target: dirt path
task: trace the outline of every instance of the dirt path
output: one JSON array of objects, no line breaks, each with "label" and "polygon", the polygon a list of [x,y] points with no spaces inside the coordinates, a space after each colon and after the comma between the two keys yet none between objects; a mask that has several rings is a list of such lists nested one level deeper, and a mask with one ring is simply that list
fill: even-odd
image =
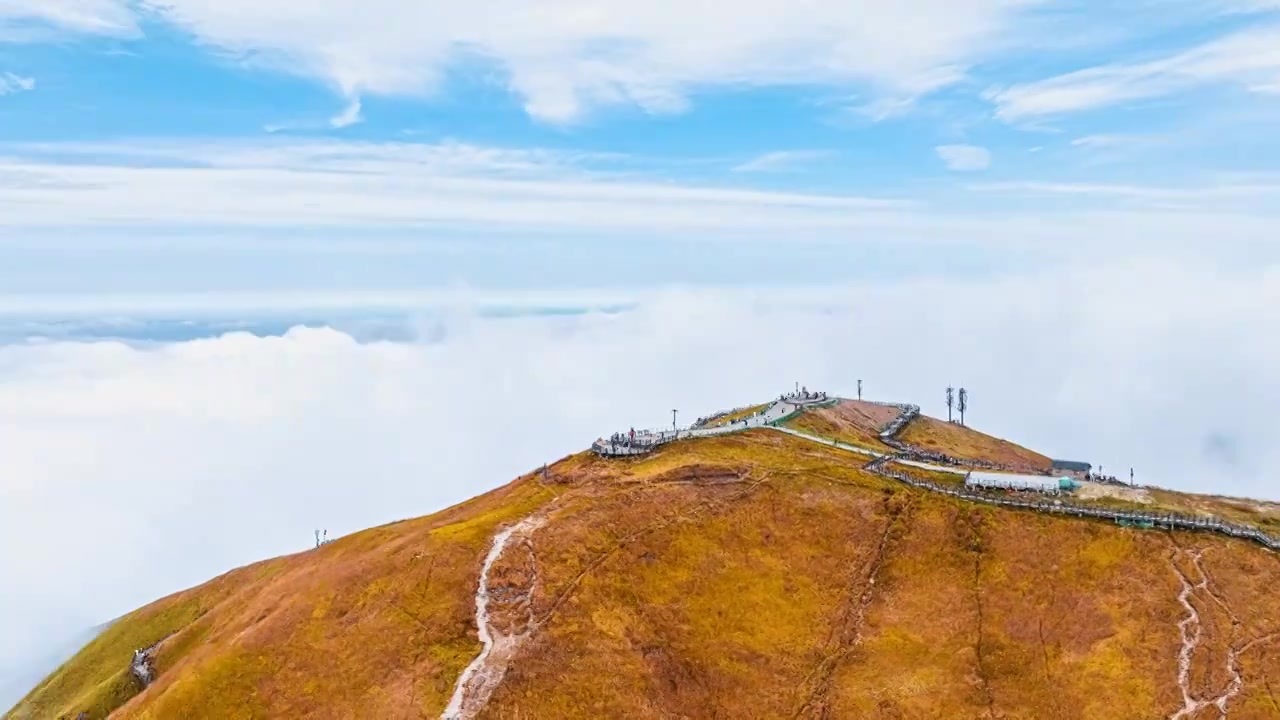
[{"label": "dirt path", "polygon": [[[1203,550],[1178,549],[1169,560],[1183,587],[1177,598],[1188,614],[1178,625],[1182,645],[1178,658],[1178,685],[1182,695],[1183,706],[1169,716],[1169,720],[1181,720],[1195,717],[1203,709],[1212,706],[1218,710],[1220,720],[1225,720],[1229,713],[1229,703],[1243,690],[1244,682],[1239,660],[1241,654],[1255,643],[1239,646],[1236,639],[1241,623],[1231,608],[1212,586],[1211,578],[1202,565]],[[1203,602],[1205,596],[1224,610],[1232,622],[1232,635],[1227,650],[1226,669],[1229,680],[1225,688],[1217,695],[1205,698],[1196,696],[1191,687],[1190,675],[1194,655],[1203,638],[1203,621],[1191,600],[1199,599]],[[1195,584],[1177,564],[1176,559],[1181,553],[1187,556],[1200,579]],[[1196,596],[1199,591],[1203,596]]]},{"label": "dirt path", "polygon": [[[480,653],[464,671],[459,678],[450,702],[441,716],[442,720],[470,720],[483,708],[502,679],[511,660],[520,643],[533,629],[533,624],[529,625],[524,633],[504,634],[492,625],[489,613],[489,574],[494,563],[501,557],[514,537],[517,542],[526,543],[531,550],[531,534],[546,522],[545,516],[531,516],[495,535],[491,548],[482,566],[475,600],[478,635],[483,647]],[[521,601],[529,604],[532,619],[531,598],[537,577],[535,571],[530,584]]]},{"label": "dirt path", "polygon": [[[1193,586],[1185,573],[1175,562],[1179,550],[1169,562],[1177,575],[1182,587],[1177,599],[1186,611],[1186,617],[1177,624],[1182,645],[1178,655],[1178,666],[1177,683],[1183,699],[1183,706],[1169,717],[1169,720],[1182,720],[1182,718],[1192,717],[1209,703],[1195,698],[1190,686],[1190,674],[1193,655],[1201,640],[1202,630],[1199,613],[1190,601],[1198,586]],[[1199,551],[1188,552],[1195,561],[1199,559]]]},{"label": "dirt path", "polygon": [[1242,623],[1233,610],[1218,593],[1215,589],[1210,575],[1203,566],[1201,560],[1203,553],[1194,557],[1193,564],[1203,580],[1203,586],[1211,598],[1230,618],[1232,625],[1232,632],[1227,652],[1226,669],[1230,680],[1226,689],[1221,695],[1211,701],[1218,708],[1221,718],[1226,718],[1228,714],[1228,703],[1238,695],[1243,688],[1244,683],[1239,661],[1242,650],[1238,642],[1238,637]]}]

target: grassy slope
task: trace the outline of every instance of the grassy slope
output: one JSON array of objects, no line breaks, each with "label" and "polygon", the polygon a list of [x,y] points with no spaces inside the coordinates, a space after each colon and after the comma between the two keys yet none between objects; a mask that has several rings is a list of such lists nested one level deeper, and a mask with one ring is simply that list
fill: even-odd
[{"label": "grassy slope", "polygon": [[[1028,471],[1048,469],[1051,463],[1049,458],[1008,441],[990,436],[970,428],[920,415],[898,437],[904,442],[928,450],[942,452],[960,459],[985,459],[1012,465]],[[835,406],[806,412],[784,423],[788,427],[824,438],[833,438],[849,444],[884,453],[895,453],[895,449],[882,443],[878,434],[900,413],[896,408],[852,400],[844,400]]]},{"label": "grassy slope", "polygon": [[[1178,580],[1171,563],[1178,544],[1201,548],[1217,595],[1239,618],[1238,626],[1208,594],[1193,600],[1206,618],[1205,643],[1193,661],[1193,682],[1205,691],[1225,684],[1225,648],[1280,629],[1280,605],[1266,590],[1278,577],[1275,557],[1250,545],[1204,535],[1169,534],[977,506],[928,494],[861,472],[849,455],[763,429],[729,437],[677,443],[636,461],[606,461],[583,455],[553,465],[550,489],[527,478],[437,515],[366,531],[314,551],[245,568],[127,616],[24,701],[19,717],[52,717],[61,712],[109,708],[112,684],[135,649],[179,629],[160,649],[158,682],[116,713],[124,718],[349,717],[438,717],[463,666],[477,653],[472,603],[480,562],[496,527],[545,507],[551,519],[532,539],[540,580],[532,605],[542,629],[525,645],[486,709],[485,717],[786,717],[827,713],[833,717],[965,717],[1143,718],[1166,715],[1177,707]],[[1232,706],[1232,718],[1275,717],[1280,711],[1266,687],[1280,681],[1280,655],[1263,643],[1243,655],[1246,688]]]},{"label": "grassy slope", "polygon": [[987,460],[1014,466],[1027,471],[1049,470],[1052,462],[1050,458],[1005,440],[993,437],[967,427],[924,416],[921,416],[909,424],[899,436],[900,441],[928,450],[942,452],[960,459]]},{"label": "grassy slope", "polygon": [[844,400],[834,406],[807,411],[782,423],[786,427],[824,438],[833,438],[845,443],[883,453],[894,453],[895,449],[882,443],[879,438],[880,431],[899,415],[898,409],[852,400]]},{"label": "grassy slope", "polygon": [[[469,662],[477,647],[471,624],[475,568],[497,525],[525,515],[554,496],[530,480],[521,480],[435,515],[368,530],[315,550],[245,567],[197,588],[168,597],[121,619],[24,699],[6,718],[75,717],[80,711],[98,719],[124,704],[115,717],[260,717],[265,713],[295,717],[375,715],[383,709],[402,715],[404,706],[442,707],[460,670]],[[133,651],[171,636],[157,650],[158,679],[139,702],[123,704],[138,691],[126,671]]]}]

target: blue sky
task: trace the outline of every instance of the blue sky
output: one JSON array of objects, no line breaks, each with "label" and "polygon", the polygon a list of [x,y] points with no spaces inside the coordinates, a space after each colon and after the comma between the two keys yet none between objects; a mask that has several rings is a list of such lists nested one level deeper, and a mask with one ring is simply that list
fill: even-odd
[{"label": "blue sky", "polygon": [[[924,273],[978,276],[1051,264],[1098,264],[1171,254],[1247,266],[1270,260],[1280,185],[1280,5],[1273,0],[1146,0],[1118,10],[1099,3],[995,0],[811,3],[751,0],[729,13],[713,2],[631,3],[569,0],[537,4],[492,0],[464,4],[319,0],[303,8],[244,0],[0,0],[0,294],[423,288],[457,284],[495,288],[635,285],[839,282]],[[605,280],[591,270],[602,265],[623,269]]]},{"label": "blue sky", "polygon": [[[0,711],[60,642],[153,599],[258,558],[305,548],[317,523],[338,534],[438,509],[481,492],[620,427],[656,425],[775,395],[796,381],[847,395],[865,378],[868,398],[917,402],[936,415],[949,383],[970,389],[974,426],[1048,452],[1137,470],[1144,483],[1278,499],[1280,298],[1280,0],[843,0],[466,0],[0,0],[0,588],[0,679]],[[497,454],[483,433],[500,405],[509,448]],[[60,529],[93,526],[95,543]]]}]

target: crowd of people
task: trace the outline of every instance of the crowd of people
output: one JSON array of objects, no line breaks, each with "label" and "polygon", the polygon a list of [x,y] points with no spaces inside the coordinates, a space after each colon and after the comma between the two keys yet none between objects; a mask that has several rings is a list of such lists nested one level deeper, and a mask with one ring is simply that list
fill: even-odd
[{"label": "crowd of people", "polygon": [[[614,433],[607,438],[598,438],[592,447],[615,454],[633,454],[624,451],[630,450],[643,451],[681,436],[680,430],[638,432],[632,427],[629,431]],[[810,391],[804,386],[794,392],[781,394],[778,400],[784,402],[821,402],[830,399],[826,392]],[[696,419],[690,428],[694,430],[705,427],[712,423],[723,420],[727,417],[743,412],[746,408],[739,408]],[[744,427],[750,427],[752,418],[766,414],[767,408],[749,415],[735,419],[727,425],[731,427],[740,424]]]},{"label": "crowd of people", "polygon": [[808,391],[806,387],[802,387],[797,391],[790,393],[783,394],[779,396],[779,401],[799,401],[803,402],[810,401],[825,401],[828,397],[826,392]]},{"label": "crowd of people", "polygon": [[636,432],[634,428],[631,428],[628,433],[615,433],[609,438],[609,443],[614,446],[621,445],[625,447],[630,447],[636,443]]},{"label": "crowd of people", "polygon": [[602,438],[597,439],[595,445],[600,448],[608,447],[612,452],[617,452],[619,448],[628,449],[648,448],[675,437],[677,433],[671,432],[656,433],[649,431],[637,432],[633,427],[626,432],[613,433],[608,439]]},{"label": "crowd of people", "polygon": [[[732,410],[720,412],[710,416],[698,418],[691,427],[691,429],[698,429],[742,412],[749,408],[737,408]],[[753,413],[732,420],[728,425],[735,425],[737,424],[748,425],[751,418],[757,417],[763,415],[767,412],[769,407],[765,406]]]}]

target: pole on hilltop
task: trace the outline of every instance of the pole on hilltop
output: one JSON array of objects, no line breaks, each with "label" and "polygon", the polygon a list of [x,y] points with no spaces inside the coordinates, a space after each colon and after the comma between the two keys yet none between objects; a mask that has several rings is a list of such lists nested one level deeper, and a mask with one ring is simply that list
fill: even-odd
[{"label": "pole on hilltop", "polygon": [[862,380],[858,378],[857,383],[857,396],[859,401],[863,400],[862,399]]}]

